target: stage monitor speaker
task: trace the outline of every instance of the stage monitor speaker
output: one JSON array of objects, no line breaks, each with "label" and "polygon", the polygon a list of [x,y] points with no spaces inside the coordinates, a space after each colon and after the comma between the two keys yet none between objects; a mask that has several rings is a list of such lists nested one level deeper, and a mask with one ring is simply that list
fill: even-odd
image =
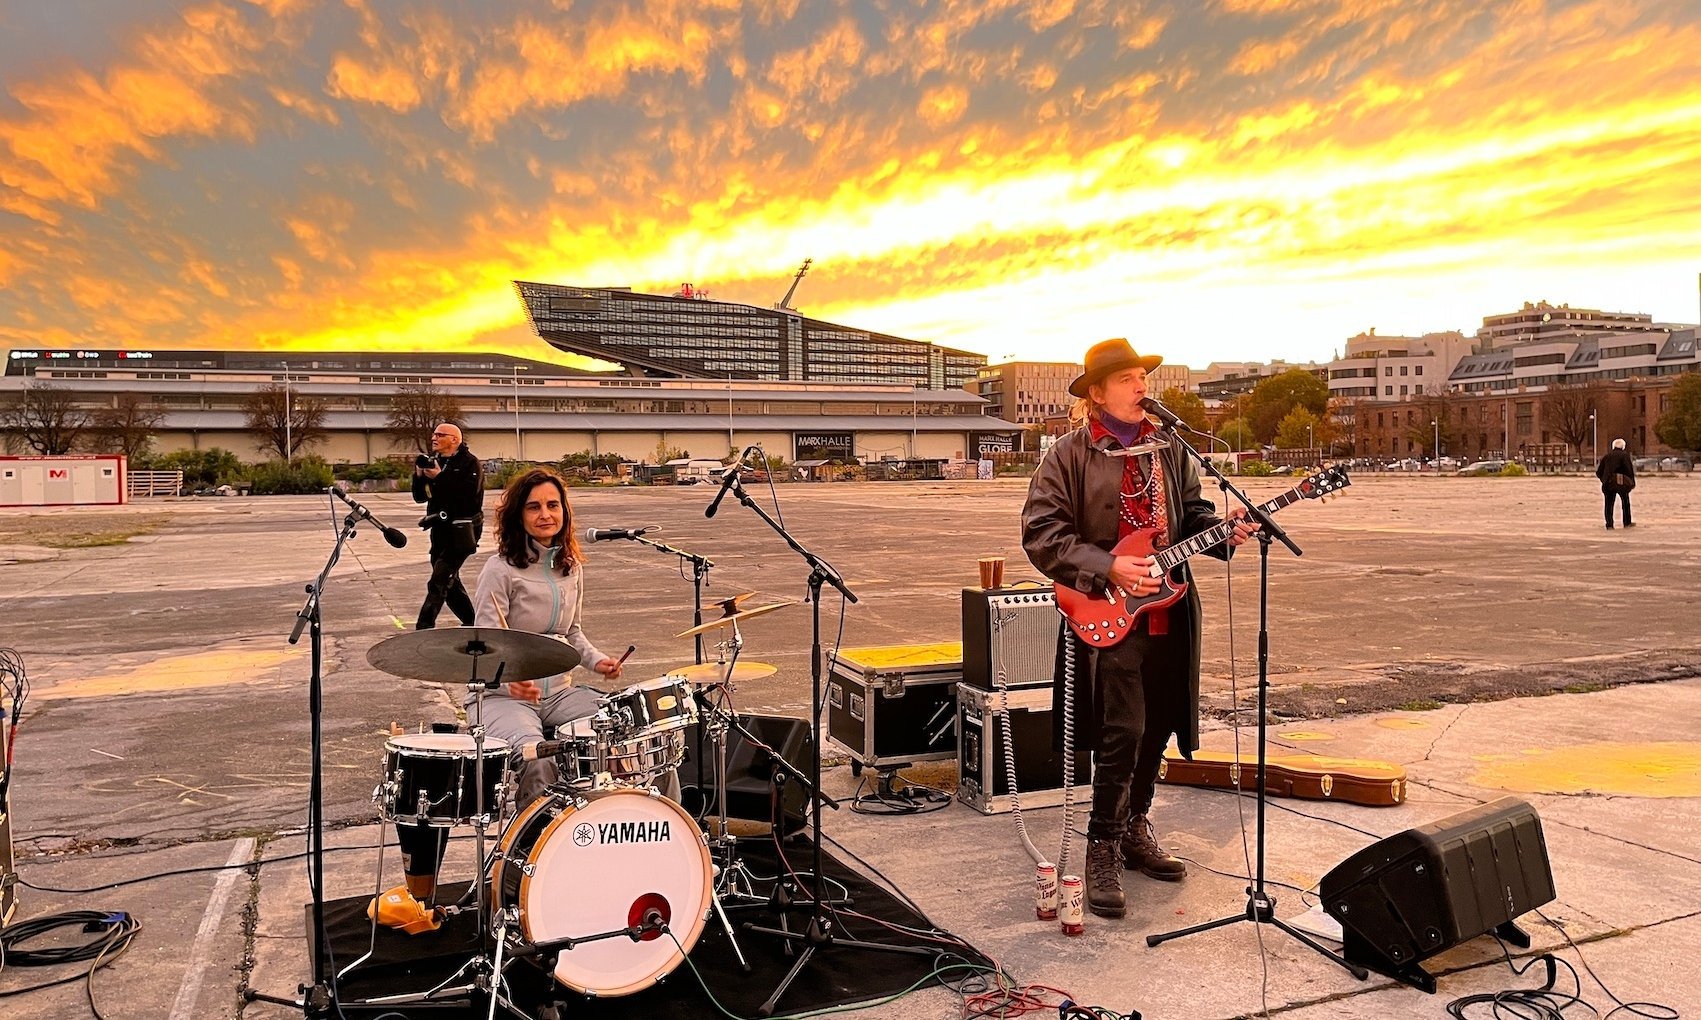
[{"label": "stage monitor speaker", "polygon": [[962,590],[963,683],[986,691],[995,690],[997,672],[1002,668],[1009,688],[1053,685],[1060,621],[1050,584],[1019,583],[1009,587],[994,589],[966,588]]},{"label": "stage monitor speaker", "polygon": [[[737,731],[729,731],[726,755],[728,776],[727,811],[729,818],[772,824],[774,818],[771,779],[775,771],[769,751],[748,741]],[[719,817],[719,806],[715,803],[717,756],[714,741],[705,739],[699,748],[697,725],[686,727],[686,760],[680,767],[681,805],[698,818]],[[788,763],[807,776],[811,733],[806,720],[789,717],[740,714],[737,721],[763,744],[774,749]],[[803,829],[806,821],[807,793],[799,782],[788,777],[781,783],[784,836]]]},{"label": "stage monitor speaker", "polygon": [[1350,856],[1324,876],[1318,889],[1324,910],[1342,924],[1345,958],[1431,993],[1435,990],[1434,979],[1418,962],[1489,931],[1525,949],[1531,942],[1513,920],[1553,900],[1556,895],[1540,820],[1532,807],[1521,799],[1506,797],[1391,836]]}]

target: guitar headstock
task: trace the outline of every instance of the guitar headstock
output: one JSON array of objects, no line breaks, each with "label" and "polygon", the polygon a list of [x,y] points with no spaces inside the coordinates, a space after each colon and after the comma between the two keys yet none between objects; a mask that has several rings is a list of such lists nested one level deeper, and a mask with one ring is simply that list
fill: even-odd
[{"label": "guitar headstock", "polygon": [[1310,476],[1294,487],[1294,491],[1305,499],[1321,499],[1338,492],[1352,483],[1345,466],[1337,465],[1326,468]]}]

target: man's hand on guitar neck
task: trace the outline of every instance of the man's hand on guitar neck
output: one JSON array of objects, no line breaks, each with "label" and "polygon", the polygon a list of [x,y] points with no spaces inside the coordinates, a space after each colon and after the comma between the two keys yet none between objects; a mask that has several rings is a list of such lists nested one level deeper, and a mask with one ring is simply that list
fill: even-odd
[{"label": "man's hand on guitar neck", "polygon": [[1234,531],[1229,537],[1227,541],[1231,547],[1237,547],[1248,541],[1253,534],[1260,529],[1261,525],[1253,521],[1247,519],[1247,511],[1243,508],[1238,508],[1228,514],[1227,521],[1234,525]]},{"label": "man's hand on guitar neck", "polygon": [[1109,575],[1111,582],[1130,594],[1144,596],[1157,592],[1160,587],[1160,579],[1151,575],[1155,560],[1150,556],[1125,556],[1115,556]]}]

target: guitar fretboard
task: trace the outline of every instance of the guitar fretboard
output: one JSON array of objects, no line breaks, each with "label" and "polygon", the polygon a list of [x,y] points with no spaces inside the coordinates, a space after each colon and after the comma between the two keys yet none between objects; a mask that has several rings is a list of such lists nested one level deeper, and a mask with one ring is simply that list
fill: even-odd
[{"label": "guitar fretboard", "polygon": [[[1226,540],[1233,533],[1233,523],[1224,522],[1154,554],[1156,566],[1164,571],[1168,571],[1194,555],[1209,549]],[[1265,514],[1273,513],[1306,497],[1300,488],[1294,488],[1260,505],[1258,509]]]}]

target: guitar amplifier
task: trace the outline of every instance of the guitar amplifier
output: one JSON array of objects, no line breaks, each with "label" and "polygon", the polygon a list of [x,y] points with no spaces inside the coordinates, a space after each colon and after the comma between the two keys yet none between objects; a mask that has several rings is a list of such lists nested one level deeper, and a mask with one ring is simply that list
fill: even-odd
[{"label": "guitar amplifier", "polygon": [[10,791],[11,780],[15,772],[6,765],[8,752],[7,733],[9,723],[6,710],[0,705],[0,929],[10,924],[16,911],[18,877],[16,873],[11,828]]},{"label": "guitar amplifier", "polygon": [[856,766],[892,767],[952,758],[956,753],[956,688],[962,677],[962,646],[954,642],[930,644],[883,646],[844,649],[831,658],[827,690],[827,739],[848,752]]},{"label": "guitar amplifier", "polygon": [[[1052,688],[1031,686],[1002,693],[984,691],[965,683],[958,686],[957,719],[960,777],[957,799],[986,815],[1011,811],[1012,805],[1009,770],[1006,760],[1004,731],[998,713],[1002,699],[1007,698],[1011,744],[1014,750],[1016,790],[1024,809],[1053,806],[1063,803],[1063,754],[1055,750],[1053,736]],[[1074,757],[1075,802],[1090,811],[1091,793],[1091,755],[1082,749]]]},{"label": "guitar amplifier", "polygon": [[1061,621],[1049,583],[1019,582],[1013,586],[995,589],[968,588],[962,589],[963,682],[987,692],[996,689],[996,674],[1002,667],[1008,687],[1052,686]]}]

